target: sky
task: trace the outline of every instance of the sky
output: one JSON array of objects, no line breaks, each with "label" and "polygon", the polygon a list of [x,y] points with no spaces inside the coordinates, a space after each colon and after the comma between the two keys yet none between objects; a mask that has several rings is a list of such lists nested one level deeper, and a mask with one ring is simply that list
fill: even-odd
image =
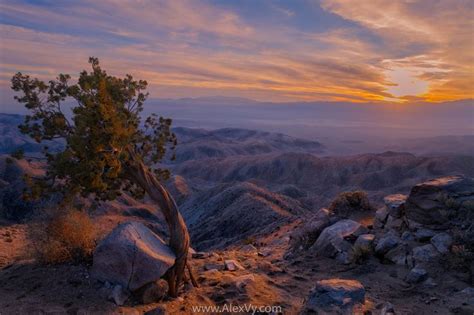
[{"label": "sky", "polygon": [[55,78],[58,73],[69,73],[75,78],[80,71],[88,67],[88,56],[97,56],[110,74],[123,76],[127,73],[148,81],[151,98],[176,98],[214,96],[244,97],[261,101],[280,102],[299,101],[390,102],[440,102],[474,98],[474,1],[465,0],[356,0],[297,0],[281,1],[259,0],[226,1],[216,0],[182,0],[176,1],[144,0],[20,1],[0,0],[0,101],[4,104],[11,102],[10,80],[13,74],[19,71],[44,80]]}]

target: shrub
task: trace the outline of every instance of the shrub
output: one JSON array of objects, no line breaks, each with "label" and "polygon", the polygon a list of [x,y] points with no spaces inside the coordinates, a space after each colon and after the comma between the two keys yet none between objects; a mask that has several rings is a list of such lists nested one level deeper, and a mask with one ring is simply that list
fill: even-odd
[{"label": "shrub", "polygon": [[343,192],[339,194],[336,197],[329,206],[329,210],[335,214],[341,217],[349,217],[352,213],[362,211],[367,211],[374,210],[370,203],[367,193],[363,191],[353,191],[351,192]]},{"label": "shrub", "polygon": [[86,212],[75,210],[68,210],[64,212],[54,214],[44,222],[37,225],[32,229],[32,236],[36,251],[37,258],[43,263],[54,264],[68,262],[80,262],[87,263],[91,261],[93,251],[96,245],[96,231],[92,221]]}]

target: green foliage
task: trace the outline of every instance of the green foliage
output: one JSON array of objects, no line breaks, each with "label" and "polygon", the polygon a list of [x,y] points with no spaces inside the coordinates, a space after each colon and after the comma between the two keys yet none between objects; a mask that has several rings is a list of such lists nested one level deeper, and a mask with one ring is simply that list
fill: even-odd
[{"label": "green foliage", "polygon": [[[89,62],[93,70],[81,72],[76,84],[70,84],[71,76],[62,74],[47,83],[18,72],[12,79],[12,89],[20,94],[14,98],[31,112],[19,127],[21,131],[39,142],[56,139],[63,139],[65,146],[61,152],[54,152],[45,147],[44,152],[47,163],[47,172],[45,177],[39,179],[27,178],[30,188],[26,195],[31,198],[59,191],[65,196],[79,194],[83,196],[93,195],[99,200],[110,200],[116,198],[124,189],[137,197],[143,196],[143,190],[130,181],[127,172],[127,165],[139,162],[154,166],[164,158],[168,149],[174,150],[177,143],[176,137],[171,131],[171,120],[151,115],[142,123],[140,115],[148,95],[145,91],[148,83],[141,80],[135,81],[131,75],[120,78],[108,75],[101,67],[97,58],[90,58]],[[155,167],[151,168],[159,178],[167,178],[169,171]],[[66,115],[63,108],[72,101],[74,105],[70,108],[72,115]]]}]

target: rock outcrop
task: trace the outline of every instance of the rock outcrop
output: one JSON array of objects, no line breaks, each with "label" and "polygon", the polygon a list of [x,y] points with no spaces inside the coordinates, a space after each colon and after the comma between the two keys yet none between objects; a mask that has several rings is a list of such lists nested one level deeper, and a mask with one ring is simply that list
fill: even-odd
[{"label": "rock outcrop", "polygon": [[[472,209],[462,209],[474,203],[474,180],[461,176],[448,176],[427,181],[419,184],[413,187],[406,201],[405,206],[406,215],[408,219],[427,225],[440,225],[445,224],[454,218],[462,219],[463,215],[472,214]],[[463,210],[471,213],[461,213]]]}]

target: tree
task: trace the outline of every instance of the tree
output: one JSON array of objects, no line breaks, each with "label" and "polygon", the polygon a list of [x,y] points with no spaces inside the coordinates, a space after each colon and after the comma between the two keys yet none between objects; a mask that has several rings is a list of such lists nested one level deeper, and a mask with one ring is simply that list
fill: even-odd
[{"label": "tree", "polygon": [[[147,193],[153,201],[157,203],[167,222],[170,236],[169,245],[176,255],[175,265],[167,271],[166,277],[169,284],[169,295],[176,297],[187,266],[193,284],[197,286],[187,261],[190,239],[188,230],[175,202],[160,181],[169,177],[169,171],[156,166],[167,155],[169,150],[173,152],[177,142],[176,136],[171,131],[171,119],[150,115],[142,124],[141,115],[143,105],[148,96],[146,92],[147,82],[142,80],[136,81],[130,75],[120,78],[109,75],[100,67],[98,59],[92,57],[88,60],[92,67],[92,72],[82,71],[76,84],[70,84],[71,76],[62,74],[47,83],[18,72],[12,79],[12,89],[21,95],[14,98],[31,112],[19,127],[22,133],[29,135],[39,143],[60,138],[64,145],[63,149],[54,151],[45,146],[43,151],[47,166],[46,175],[41,178],[27,178],[30,187],[26,195],[30,199],[54,192],[67,199],[77,195],[85,197],[92,196],[99,201],[113,200],[125,191],[138,198]],[[66,115],[63,108],[67,105],[71,107],[72,115]]]}]

